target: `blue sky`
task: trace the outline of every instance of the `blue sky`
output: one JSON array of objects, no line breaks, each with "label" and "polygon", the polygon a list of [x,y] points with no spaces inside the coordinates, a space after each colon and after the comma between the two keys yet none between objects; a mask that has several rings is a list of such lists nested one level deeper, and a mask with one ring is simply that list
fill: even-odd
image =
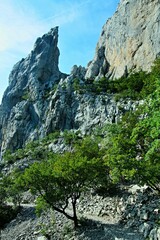
[{"label": "blue sky", "polygon": [[6,0],[4,1],[0,1],[0,87],[0,102],[4,91],[8,85],[8,76],[14,64],[22,58],[25,58],[32,49],[35,41],[39,36],[41,36],[55,26],[59,26],[59,42],[60,56],[59,67],[62,72],[69,73],[74,64],[85,66],[93,58],[97,41],[100,35],[102,27],[108,18],[112,16],[116,9],[120,0]]}]

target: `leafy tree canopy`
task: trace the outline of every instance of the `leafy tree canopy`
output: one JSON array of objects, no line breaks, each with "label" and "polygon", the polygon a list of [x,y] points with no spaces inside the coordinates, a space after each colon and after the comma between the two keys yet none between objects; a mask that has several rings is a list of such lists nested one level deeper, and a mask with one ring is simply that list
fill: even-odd
[{"label": "leafy tree canopy", "polygon": [[[144,101],[143,105],[140,105],[138,109],[134,112],[129,112],[123,117],[121,122],[117,125],[113,125],[108,128],[108,139],[108,145],[105,157],[106,163],[110,168],[110,172],[114,181],[123,181],[127,179],[131,180],[135,180],[141,183],[145,183],[149,185],[156,190],[160,191],[160,170],[159,172],[160,166],[160,110],[160,62],[158,59],[154,66],[150,75],[153,80],[154,84],[154,91],[148,95]],[[113,126],[115,127],[113,130]]]},{"label": "leafy tree canopy", "polygon": [[[82,152],[84,148],[82,143],[82,149],[78,147],[74,152],[67,152],[62,155],[56,154],[50,155],[50,159],[47,161],[43,161],[40,163],[36,162],[29,168],[24,172],[23,179],[26,185],[31,189],[34,194],[39,194],[41,200],[39,200],[40,204],[43,201],[48,204],[55,210],[63,214],[68,218],[74,221],[75,228],[78,224],[76,209],[77,200],[80,198],[81,194],[93,187],[97,186],[99,180],[102,176],[105,168],[104,167],[102,158],[97,157],[99,151],[98,146],[93,144],[90,148],[92,148],[92,154],[86,150]],[[69,201],[73,209],[72,210],[73,214],[71,215],[66,211],[69,205]],[[95,146],[96,148],[96,154],[95,151]]]}]

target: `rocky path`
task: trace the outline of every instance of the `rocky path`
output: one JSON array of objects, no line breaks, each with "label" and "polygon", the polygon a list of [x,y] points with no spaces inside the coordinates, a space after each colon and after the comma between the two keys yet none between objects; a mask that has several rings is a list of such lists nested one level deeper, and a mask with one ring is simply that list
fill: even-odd
[{"label": "rocky path", "polygon": [[88,226],[89,224],[88,228],[82,229],[82,233],[80,234],[80,238],[77,239],[92,240],[142,240],[144,239],[142,235],[138,233],[134,230],[132,229],[126,228],[121,224],[119,223],[119,219],[115,218],[105,217],[101,217],[93,215],[87,215],[89,214],[83,216],[87,219],[88,223],[89,222]]},{"label": "rocky path", "polygon": [[[83,226],[79,228],[76,232],[72,231],[73,232],[63,233],[61,236],[56,234],[52,234],[51,240],[145,240],[140,234],[136,232],[132,229],[124,228],[124,226],[118,223],[119,219],[115,218],[105,217],[100,217],[93,215],[86,214],[82,216],[86,219],[85,220]],[[36,218],[34,204],[23,204],[22,212],[18,214],[17,218],[10,223],[1,233],[1,240],[37,240],[41,239],[45,240],[44,233],[44,229],[46,225],[50,226],[51,222],[51,216],[47,215],[41,216],[40,218]],[[58,222],[57,226],[53,226],[60,232],[63,223],[66,227],[67,221],[66,219],[61,219],[62,222],[65,221],[65,223]],[[51,233],[51,229],[50,230]]]},{"label": "rocky path", "polygon": [[[53,211],[49,210],[45,212],[38,218],[35,213],[35,204],[31,203],[35,201],[26,194],[27,198],[24,198],[25,202],[31,202],[30,204],[22,204],[22,208],[16,219],[15,219],[5,227],[1,233],[0,240],[56,240],[144,240],[147,238],[151,240],[160,240],[160,227],[155,223],[160,219],[159,204],[160,203],[159,196],[155,195],[148,187],[141,188],[138,186],[134,185],[129,187],[123,187],[121,191],[112,196],[103,196],[92,194],[88,194],[82,198],[77,207],[78,217],[80,220],[80,226],[75,232],[73,229],[73,223],[61,214],[54,213]],[[72,214],[71,209],[68,209],[68,213]],[[51,236],[47,238],[44,236]]]}]

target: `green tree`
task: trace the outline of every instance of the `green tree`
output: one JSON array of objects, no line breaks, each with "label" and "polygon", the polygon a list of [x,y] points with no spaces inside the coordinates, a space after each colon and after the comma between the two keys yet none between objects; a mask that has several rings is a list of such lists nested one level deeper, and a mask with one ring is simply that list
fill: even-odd
[{"label": "green tree", "polygon": [[74,147],[75,147],[75,150],[81,153],[82,156],[86,156],[89,159],[95,158],[99,158],[101,156],[101,152],[99,146],[98,147],[99,139],[95,137],[86,136],[88,137],[86,137],[80,141],[79,142],[77,141]]},{"label": "green tree", "polygon": [[159,172],[160,166],[160,110],[159,112],[160,106],[160,76],[157,72],[153,72],[153,76],[154,76],[156,80],[155,82],[156,90],[151,94],[150,94],[146,100],[146,102],[143,107],[143,111],[141,113],[141,117],[139,121],[138,120],[132,132],[131,138],[133,143],[135,146],[138,153],[140,165],[141,165],[141,170],[142,182],[149,184],[152,188],[157,189],[160,193],[160,185],[159,187],[160,179],[160,170]]},{"label": "green tree", "polygon": [[[110,173],[114,181],[131,180],[135,180],[139,183],[143,184],[147,184],[160,192],[160,170],[159,172],[160,166],[160,111],[159,113],[160,105],[160,68],[155,65],[152,70],[150,75],[154,83],[152,87],[154,91],[148,95],[144,101],[144,104],[139,107],[136,111],[127,113],[122,119],[122,121],[117,125],[113,125],[108,128],[108,145],[106,148],[106,153],[105,157],[106,165],[110,167]],[[156,64],[160,65],[159,60]]]},{"label": "green tree", "polygon": [[131,143],[130,136],[130,126],[128,129],[128,125],[126,125],[121,123],[117,125],[115,124],[110,125],[112,126],[108,126],[107,133],[107,138],[106,142],[107,146],[104,148],[106,148],[106,152],[104,157],[106,165],[109,167],[110,171],[110,175],[113,182],[116,183],[123,182],[123,183],[127,180],[133,180],[135,176],[135,162],[134,160],[136,156],[134,145]]},{"label": "green tree", "polygon": [[20,204],[22,200],[24,191],[26,190],[24,183],[21,178],[21,171],[17,170],[15,170],[7,176],[6,175],[3,179],[3,187],[5,188],[7,199],[9,199],[14,205],[14,207],[20,207]]},{"label": "green tree", "polygon": [[[53,155],[50,160],[39,163],[34,163],[30,168],[25,171],[23,178],[27,186],[31,189],[34,194],[38,193],[40,197],[40,201],[48,204],[55,210],[65,215],[69,219],[73,220],[76,228],[78,226],[78,222],[76,208],[77,202],[83,192],[87,191],[90,188],[96,186],[97,182],[100,177],[100,166],[102,170],[102,163],[101,159],[97,158],[88,159],[86,156],[82,156],[80,152],[76,152],[70,153],[69,152],[62,155]],[[72,208],[72,215],[67,212],[67,209],[70,201]]]}]

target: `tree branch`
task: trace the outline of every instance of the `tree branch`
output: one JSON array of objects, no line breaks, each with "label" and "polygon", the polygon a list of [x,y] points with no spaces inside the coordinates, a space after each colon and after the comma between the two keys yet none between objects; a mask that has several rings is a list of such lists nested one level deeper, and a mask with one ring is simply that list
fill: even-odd
[{"label": "tree branch", "polygon": [[49,203],[51,202],[47,200],[47,199],[44,200],[56,211],[63,214],[64,215],[69,219],[72,220],[74,220],[73,216],[70,216],[67,212],[66,214],[65,210],[67,207],[65,204],[66,207],[62,209],[61,209],[57,207],[51,203]]}]

